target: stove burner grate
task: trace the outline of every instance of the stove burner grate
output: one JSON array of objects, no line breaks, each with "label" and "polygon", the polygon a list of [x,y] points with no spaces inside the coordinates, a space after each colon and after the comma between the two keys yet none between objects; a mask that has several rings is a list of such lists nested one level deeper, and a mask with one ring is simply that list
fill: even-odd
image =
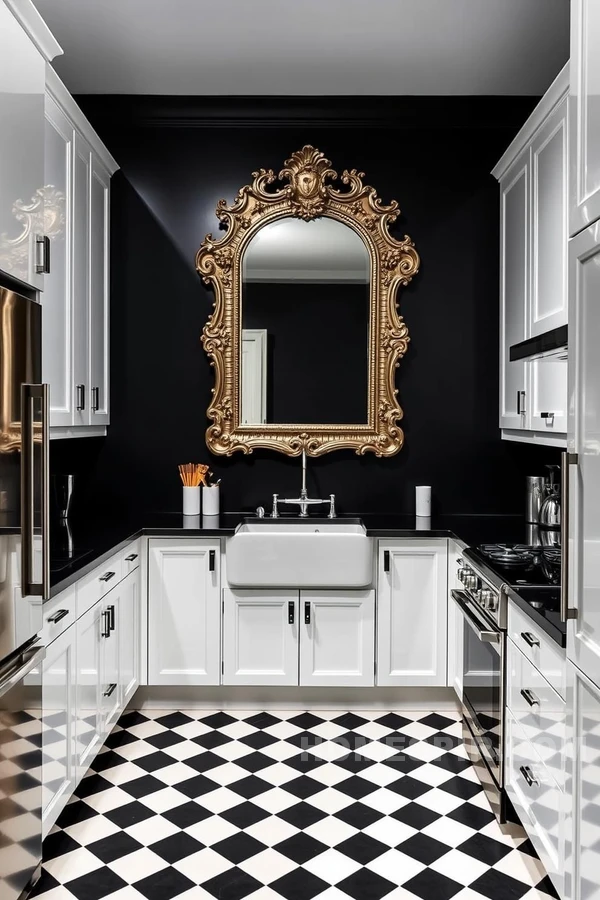
[{"label": "stove burner grate", "polygon": [[485,544],[479,547],[480,552],[486,557],[495,562],[508,567],[521,567],[529,565],[533,563],[535,559],[535,549],[526,545]]}]

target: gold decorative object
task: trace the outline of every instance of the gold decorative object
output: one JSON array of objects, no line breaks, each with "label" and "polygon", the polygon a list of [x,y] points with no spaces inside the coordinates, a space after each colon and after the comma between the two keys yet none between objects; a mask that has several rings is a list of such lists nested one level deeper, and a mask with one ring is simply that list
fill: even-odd
[{"label": "gold decorative object", "polygon": [[[215,384],[207,415],[211,422],[206,434],[207,447],[215,454],[249,453],[256,448],[273,449],[295,457],[304,450],[313,457],[336,450],[351,448],[361,455],[371,451],[378,456],[393,456],[403,447],[404,435],[398,424],[403,414],[396,397],[395,370],[408,347],[408,328],[397,311],[397,288],[408,284],[419,269],[420,259],[412,240],[407,236],[398,241],[389,234],[388,227],[400,214],[397,201],[383,206],[374,188],[362,183],[365,174],[354,169],[342,172],[341,181],[346,188],[341,190],[329,183],[338,177],[323,153],[308,144],[288,158],[278,178],[289,183],[280,188],[269,188],[276,180],[273,170],[254,171],[252,184],[243,186],[230,207],[224,199],[217,202],[216,215],[227,228],[225,235],[215,240],[209,233],[196,254],[196,269],[205,282],[213,287],[215,294],[214,310],[203,331],[202,344],[215,369]],[[308,221],[321,216],[332,217],[359,233],[368,250],[371,262],[368,406],[367,424],[345,425],[278,424],[240,425],[241,263],[244,250],[262,226],[288,216]]]}]

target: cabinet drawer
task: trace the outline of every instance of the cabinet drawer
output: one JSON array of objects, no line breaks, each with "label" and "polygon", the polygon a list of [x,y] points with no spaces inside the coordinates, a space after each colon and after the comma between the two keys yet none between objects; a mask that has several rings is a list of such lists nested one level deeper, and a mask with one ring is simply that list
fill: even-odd
[{"label": "cabinet drawer", "polygon": [[126,577],[131,572],[139,567],[141,558],[141,540],[133,541],[123,552],[122,563],[122,578]]},{"label": "cabinet drawer", "polygon": [[561,648],[539,628],[531,618],[520,610],[514,603],[510,600],[508,614],[508,634],[514,643],[559,694],[564,699],[566,695],[566,651]]},{"label": "cabinet drawer", "polygon": [[114,556],[77,583],[77,617],[81,616],[109,591],[122,580],[122,553]]},{"label": "cabinet drawer", "polygon": [[566,705],[564,701],[539,671],[509,639],[507,643],[507,703],[513,716],[517,721],[525,737],[529,741],[559,787],[564,788],[565,770],[566,718]]},{"label": "cabinet drawer", "polygon": [[77,618],[76,605],[76,590],[73,586],[43,604],[43,615],[42,638],[44,643],[47,647],[66,630]]},{"label": "cabinet drawer", "polygon": [[507,792],[525,829],[559,894],[563,896],[566,797],[539,758],[510,711],[507,715],[507,751],[505,783]]}]

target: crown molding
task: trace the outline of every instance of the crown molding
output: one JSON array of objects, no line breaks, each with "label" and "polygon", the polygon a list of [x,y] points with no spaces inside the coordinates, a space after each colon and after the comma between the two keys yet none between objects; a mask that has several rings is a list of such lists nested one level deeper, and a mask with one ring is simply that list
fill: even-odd
[{"label": "crown molding", "polygon": [[17,19],[38,49],[49,63],[55,58],[63,54],[63,50],[48,27],[37,9],[31,0],[4,0],[6,5]]},{"label": "crown molding", "polygon": [[567,62],[546,92],[492,171],[492,175],[500,181],[506,171],[519,154],[531,140],[538,128],[542,125],[553,110],[569,92],[569,63]]},{"label": "crown molding", "polygon": [[58,105],[67,115],[76,129],[91,147],[94,153],[100,160],[111,175],[120,167],[84,114],[62,81],[51,66],[46,65],[46,93],[53,98]]},{"label": "crown molding", "polygon": [[396,96],[350,97],[346,96],[292,97],[204,97],[149,95],[87,95],[78,95],[77,100],[101,132],[118,128],[246,128],[266,127],[281,128],[316,127],[337,128],[360,127],[391,130],[458,128],[518,129],[539,99],[532,97],[478,97]]}]

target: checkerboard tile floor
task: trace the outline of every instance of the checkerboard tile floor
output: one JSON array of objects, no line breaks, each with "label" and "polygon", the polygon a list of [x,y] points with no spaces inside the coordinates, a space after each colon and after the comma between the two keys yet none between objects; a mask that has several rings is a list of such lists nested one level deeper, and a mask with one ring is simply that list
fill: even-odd
[{"label": "checkerboard tile floor", "polygon": [[556,896],[525,833],[510,838],[501,833],[462,746],[460,720],[445,713],[319,712],[215,712],[197,711],[125,713],[44,844],[44,873],[35,894],[47,900],[249,900],[416,900],[546,900]]}]

